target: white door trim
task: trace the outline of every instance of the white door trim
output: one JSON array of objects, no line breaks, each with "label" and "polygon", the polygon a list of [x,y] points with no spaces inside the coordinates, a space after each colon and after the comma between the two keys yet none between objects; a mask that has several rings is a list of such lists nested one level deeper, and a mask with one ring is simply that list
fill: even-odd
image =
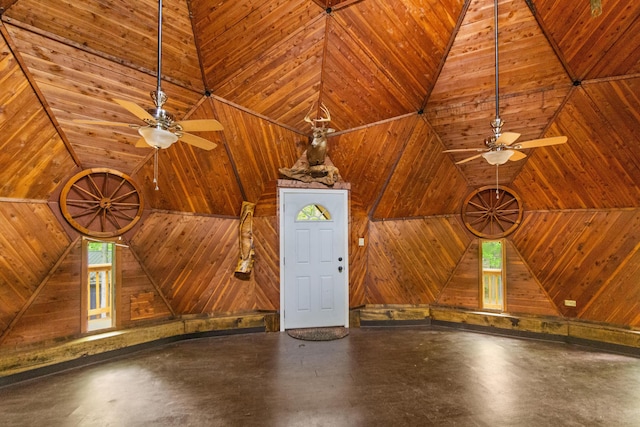
[{"label": "white door trim", "polygon": [[280,247],[280,331],[285,331],[285,320],[284,316],[285,300],[285,267],[284,263],[285,243],[284,235],[285,219],[284,211],[285,207],[285,193],[325,194],[329,193],[334,194],[339,193],[343,196],[344,216],[343,242],[344,264],[343,270],[344,284],[344,309],[345,327],[349,327],[349,255],[348,251],[349,233],[349,227],[348,190],[340,189],[311,189],[289,188],[279,188],[279,217]]}]

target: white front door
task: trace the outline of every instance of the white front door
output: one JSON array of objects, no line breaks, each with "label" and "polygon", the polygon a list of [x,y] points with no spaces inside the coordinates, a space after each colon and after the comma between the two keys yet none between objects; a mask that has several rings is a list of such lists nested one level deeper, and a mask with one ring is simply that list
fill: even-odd
[{"label": "white front door", "polygon": [[347,215],[348,197],[347,190],[284,189],[280,190],[281,262],[281,330],[299,328],[335,326],[348,326],[348,226]]}]

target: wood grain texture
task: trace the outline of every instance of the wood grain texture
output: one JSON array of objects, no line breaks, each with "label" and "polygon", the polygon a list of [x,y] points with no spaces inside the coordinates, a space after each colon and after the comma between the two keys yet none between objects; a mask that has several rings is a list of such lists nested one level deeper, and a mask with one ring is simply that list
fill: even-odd
[{"label": "wood grain texture", "polygon": [[596,296],[579,312],[582,318],[610,324],[629,326],[633,328],[640,328],[640,287],[635,284],[640,276],[640,248],[637,244],[634,249],[628,254],[611,276],[606,279]]},{"label": "wood grain texture", "polygon": [[637,30],[640,22],[640,4],[623,0],[610,0],[603,2],[602,15],[596,18],[591,18],[589,2],[568,2],[561,0],[533,0],[534,5],[540,20],[564,57],[575,79],[595,78],[627,73],[638,67],[637,48],[631,56],[613,54],[620,49],[630,49],[640,44],[640,34]]},{"label": "wood grain texture", "polygon": [[329,155],[345,181],[352,183],[351,193],[367,212],[372,209],[377,197],[384,188],[387,181],[390,177],[404,147],[412,132],[412,127],[415,123],[415,116],[389,122],[328,138],[329,150]]},{"label": "wood grain texture", "polygon": [[[456,205],[470,188],[494,184],[496,169],[481,161],[455,166],[458,154],[442,155],[443,148],[481,148],[494,112],[493,0],[323,0],[231,1],[165,0],[166,20],[163,86],[170,98],[166,108],[179,118],[217,118],[226,130],[202,134],[219,145],[209,153],[179,144],[161,153],[160,192],[153,191],[150,149],[133,147],[139,136],[134,129],[78,125],[73,119],[137,121],[111,99],[125,98],[149,108],[149,92],[155,88],[156,3],[151,0],[85,0],[73,1],[0,0],[3,12],[0,53],[0,328],[7,328],[19,312],[25,315],[12,325],[11,345],[75,334],[68,291],[79,260],[70,252],[70,232],[56,210],[57,192],[68,174],[76,168],[111,167],[131,174],[144,188],[147,209],[141,226],[124,237],[134,243],[124,255],[128,280],[123,291],[127,299],[154,291],[154,323],[171,312],[194,315],[279,308],[279,261],[276,182],[279,168],[293,166],[310,131],[303,118],[312,103],[325,102],[332,114],[331,126],[342,132],[329,138],[329,157],[351,186],[350,251],[350,307],[370,303],[433,303],[475,307],[477,242],[461,226]],[[640,204],[640,48],[640,6],[637,1],[607,0],[600,18],[590,18],[588,2],[553,0],[500,0],[500,105],[506,131],[522,133],[521,140],[567,134],[567,145],[529,150],[525,160],[500,166],[500,182],[516,189],[525,206],[525,221],[507,241],[509,270],[508,309],[537,314],[558,313],[562,316],[638,328],[638,208]],[[256,203],[257,265],[250,281],[232,278],[237,255],[237,216],[243,199]],[[50,311],[59,322],[52,333],[39,331],[37,321]],[[577,299],[576,309],[564,307],[564,299]],[[365,248],[353,246],[364,236]]]},{"label": "wood grain texture", "polygon": [[[20,0],[9,10],[8,15],[13,19],[28,25],[41,32],[53,34],[57,37],[84,49],[109,58],[116,58],[124,65],[157,75],[157,46],[158,2],[154,0],[137,1],[135,6],[120,1],[62,0],[55,2],[45,2],[34,0]],[[202,92],[204,87],[186,0],[164,0],[163,5],[163,37],[162,66],[163,76],[168,76],[183,86]],[[82,36],[86,34],[92,34],[90,41]]]},{"label": "wood grain texture", "polygon": [[[335,128],[342,130],[394,117],[419,110],[438,75],[438,69],[464,2],[455,0],[437,3],[418,0],[397,1],[362,1],[335,12],[328,25],[326,61],[321,98],[336,118]],[[345,98],[350,100],[345,106]]]},{"label": "wood grain texture", "polygon": [[0,197],[4,197],[46,200],[61,180],[74,166],[74,162],[67,149],[29,83],[9,47],[3,38],[0,41],[0,81],[4,90],[0,91],[0,132],[3,136],[0,144]]},{"label": "wood grain texture", "polygon": [[464,254],[460,259],[450,277],[437,298],[436,304],[440,306],[457,307],[472,309],[478,309],[480,306],[480,289],[479,262],[479,248],[478,239],[473,239],[466,249]]},{"label": "wood grain texture", "polygon": [[[610,302],[609,310],[620,310],[625,311],[637,306],[638,301],[632,281],[622,287],[619,281],[630,278],[629,274],[637,269],[637,243],[640,238],[640,212],[636,209],[623,210],[582,210],[570,212],[534,212],[526,213],[523,223],[513,235],[513,242],[518,251],[527,262],[531,272],[535,276],[561,313],[567,317],[576,317],[586,320],[597,320],[586,317],[592,312],[602,317],[603,303]],[[568,299],[577,301],[577,308],[565,307],[563,302]],[[635,321],[634,316],[625,319]],[[621,293],[614,296],[616,290]],[[603,294],[608,297],[600,299]]]},{"label": "wood grain texture", "polygon": [[[357,307],[366,304],[366,282],[368,270],[367,266],[368,262],[369,244],[370,237],[369,230],[369,219],[366,215],[358,214],[352,207],[349,228],[349,307]],[[364,246],[359,246],[359,239],[364,238]]]},{"label": "wood grain texture", "polygon": [[[606,53],[603,59],[596,62],[588,74],[588,78],[605,78],[611,76],[632,75],[640,73],[640,49],[636,48],[640,45],[640,17],[636,16],[635,20],[627,30],[618,38],[616,38],[612,46]],[[588,54],[592,55],[594,51],[594,47],[592,47]],[[607,8],[611,7],[607,5]]]},{"label": "wood grain texture", "polygon": [[398,163],[394,169],[390,180],[374,213],[372,218],[396,218],[438,215],[456,213],[460,211],[462,201],[470,190],[464,177],[456,167],[448,160],[448,156],[442,152],[444,148],[437,135],[429,125],[422,119],[416,117],[416,124],[412,125],[413,131]]},{"label": "wood grain texture", "polygon": [[[117,314],[119,323],[123,326],[130,326],[134,325],[136,320],[165,319],[169,318],[171,314],[169,309],[165,304],[161,296],[157,294],[156,290],[149,278],[141,267],[129,248],[121,248],[121,266],[122,282],[120,288],[120,295],[116,295],[120,302],[118,306],[120,310]],[[134,299],[143,300],[139,307],[132,307]],[[140,309],[145,307],[145,311]]]},{"label": "wood grain texture", "polygon": [[[640,119],[634,109],[640,107],[640,99],[635,91],[640,87],[639,80],[627,81],[594,84],[584,88],[576,88],[547,135],[560,135],[566,131],[572,135],[565,145],[539,148],[528,160],[512,185],[521,196],[528,209],[622,208],[636,206],[640,203],[640,156],[635,146],[638,137],[633,135]],[[614,86],[614,90],[607,97],[608,86]],[[614,103],[609,107],[605,106],[608,101]]]},{"label": "wood grain texture", "polygon": [[22,346],[39,342],[52,341],[56,339],[67,338],[80,335],[81,329],[81,259],[82,255],[80,239],[75,245],[51,276],[38,295],[3,341],[3,345],[10,346]]},{"label": "wood grain texture", "polygon": [[256,217],[254,219],[254,243],[256,255],[253,278],[255,285],[255,309],[262,310],[278,310],[280,306],[280,255],[279,242],[279,225],[277,217]]},{"label": "wood grain texture", "polygon": [[29,300],[33,293],[54,266],[69,244],[69,239],[46,204],[42,203],[20,203],[0,202],[0,334],[4,331],[17,314]]},{"label": "wood grain texture", "polygon": [[[139,124],[144,123],[114,102],[112,98],[125,99],[150,108],[153,104],[148,93],[157,87],[154,77],[73,47],[16,27],[8,26],[9,32],[29,70],[52,110],[74,149],[84,168],[95,167],[110,167],[129,174],[144,158],[150,149],[133,147],[140,137],[136,130],[125,127],[113,127],[74,123],[73,119],[84,119]],[[198,93],[167,83],[162,89],[170,96],[165,108],[178,118],[182,118],[201,97]]]},{"label": "wood grain texture", "polygon": [[369,227],[370,240],[369,244],[366,304],[430,304],[434,302],[469,245],[470,239],[463,226],[457,218],[444,216],[418,220],[370,222]]},{"label": "wood grain texture", "polygon": [[255,207],[254,217],[277,217],[279,209],[278,191],[277,184],[277,180],[268,181],[264,186],[263,191],[258,200]]},{"label": "wood grain texture", "polygon": [[505,240],[506,258],[506,312],[516,314],[527,314],[551,316],[559,316],[560,312],[556,306],[551,300],[539,282],[531,272],[528,266],[513,244],[510,239]]},{"label": "wood grain texture", "polygon": [[224,135],[226,145],[233,160],[244,196],[244,200],[256,203],[259,199],[266,184],[277,179],[279,175],[279,168],[290,167],[294,165],[299,155],[297,147],[300,140],[306,141],[306,137],[258,117],[239,110],[219,101],[214,101],[214,110],[219,121],[223,123],[226,128]]},{"label": "wood grain texture", "polygon": [[[560,313],[543,288],[529,269],[528,265],[518,252],[510,239],[504,239],[506,259],[504,263],[506,270],[505,283],[505,312],[512,314],[526,314],[556,316],[560,316]],[[481,309],[480,294],[481,286],[479,240],[475,238],[468,247],[447,284],[439,296],[437,301],[438,305],[464,308],[476,310]]]},{"label": "wood grain texture", "polygon": [[[492,135],[490,123],[496,115],[495,94],[495,62],[493,2],[482,0],[472,0],[425,109],[427,117],[447,149],[484,148],[483,139]],[[500,1],[499,8],[500,97],[500,116],[505,123],[503,130],[522,134],[520,141],[540,138],[570,89],[570,80],[530,11],[522,0]],[[496,183],[496,170],[483,159],[477,159],[459,166],[470,185],[479,186]],[[518,172],[522,162],[510,162],[500,167],[500,183],[508,184]],[[472,156],[472,153],[450,153],[453,162]]]},{"label": "wood grain texture", "polygon": [[[326,44],[331,47],[325,51],[325,60],[323,68],[323,87],[327,90],[322,92],[320,101],[325,104],[332,113],[332,127],[338,130],[344,130],[375,122],[411,112],[418,111],[420,104],[406,99],[403,90],[394,84],[390,77],[379,70],[375,61],[352,38],[345,28],[341,26],[332,19],[328,24],[327,39]],[[350,99],[349,104],[345,107],[345,99]]]},{"label": "wood grain texture", "polygon": [[235,279],[234,272],[238,254],[238,220],[199,216],[189,216],[165,213],[153,213],[144,221],[139,231],[131,242],[131,248],[151,274],[177,314],[205,314],[249,310],[253,309],[255,301],[254,283]]},{"label": "wood grain texture", "polygon": [[[237,216],[242,203],[242,198],[238,181],[231,160],[225,147],[227,133],[233,134],[227,125],[226,130],[221,132],[198,132],[198,136],[217,143],[217,147],[210,151],[202,150],[179,141],[170,147],[159,152],[158,183],[160,190],[156,191],[153,182],[153,158],[149,158],[139,172],[133,176],[141,185],[145,199],[152,208],[158,209],[196,213]],[[215,118],[212,101],[208,98],[188,117],[192,119]]]},{"label": "wood grain texture", "polygon": [[[256,57],[250,66],[242,68],[224,82],[212,86],[215,94],[240,105],[249,106],[252,110],[296,129],[308,130],[310,125],[302,120],[313,105],[318,103],[318,94],[321,84],[326,18],[318,16],[288,38],[279,43],[266,47],[264,52],[256,52]],[[274,82],[280,83],[274,87]]]},{"label": "wood grain texture", "polygon": [[228,81],[237,70],[244,69],[260,58],[274,46],[282,45],[284,41],[302,31],[308,22],[324,12],[318,5],[306,0],[279,0],[267,3],[253,0],[227,0],[213,4],[206,2],[190,2],[191,10],[207,86],[215,90]]}]

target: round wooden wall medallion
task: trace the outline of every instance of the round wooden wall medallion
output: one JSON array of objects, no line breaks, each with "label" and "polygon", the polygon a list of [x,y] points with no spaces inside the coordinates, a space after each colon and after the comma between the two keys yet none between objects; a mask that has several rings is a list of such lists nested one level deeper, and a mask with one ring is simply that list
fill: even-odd
[{"label": "round wooden wall medallion", "polygon": [[523,206],[521,200],[514,191],[506,187],[498,186],[498,193],[495,186],[487,186],[476,189],[465,200],[462,207],[462,218],[467,228],[475,235],[479,237],[492,239],[505,237],[517,229],[522,219],[523,213]]},{"label": "round wooden wall medallion", "polygon": [[127,175],[119,171],[107,168],[94,168],[84,170],[73,176],[63,188],[60,197],[60,207],[63,215],[70,225],[82,233],[91,236],[104,238],[121,235],[133,227],[141,217],[143,208],[143,202],[140,190],[135,182]]}]

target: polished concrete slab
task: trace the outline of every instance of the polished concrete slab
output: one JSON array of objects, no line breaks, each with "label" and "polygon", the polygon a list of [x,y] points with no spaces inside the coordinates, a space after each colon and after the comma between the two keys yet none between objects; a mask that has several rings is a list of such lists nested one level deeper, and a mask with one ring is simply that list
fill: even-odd
[{"label": "polished concrete slab", "polygon": [[124,357],[0,388],[0,426],[439,426],[640,426],[640,359],[554,342],[537,341],[440,328],[420,327],[352,329],[346,338],[325,342],[300,341],[281,333],[262,333],[204,338],[180,342],[146,350]]}]

